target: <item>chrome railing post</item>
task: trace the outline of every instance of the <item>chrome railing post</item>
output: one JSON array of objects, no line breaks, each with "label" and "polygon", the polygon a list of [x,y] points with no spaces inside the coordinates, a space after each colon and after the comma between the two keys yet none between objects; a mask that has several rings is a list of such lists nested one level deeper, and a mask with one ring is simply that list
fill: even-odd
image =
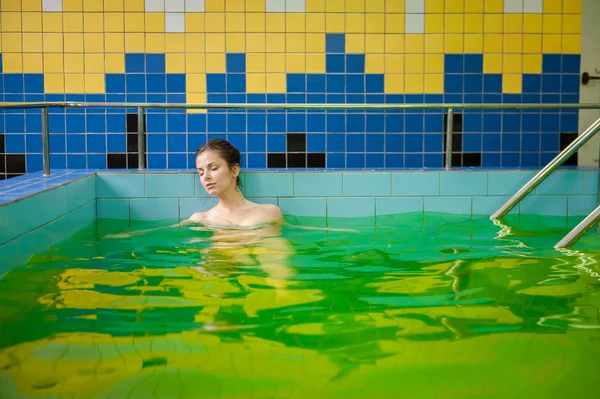
[{"label": "chrome railing post", "polygon": [[570,247],[575,243],[597,224],[600,220],[600,205],[595,210],[582,221],[562,239],[555,245],[556,249],[562,248],[566,248]]},{"label": "chrome railing post", "polygon": [[452,157],[453,135],[453,129],[454,109],[449,107],[447,116],[446,141],[446,159],[445,161],[446,169],[450,169],[452,166]]},{"label": "chrome railing post", "polygon": [[144,136],[145,122],[144,118],[145,114],[143,107],[139,106],[138,109],[138,168],[141,170],[145,169],[145,138]]},{"label": "chrome railing post", "polygon": [[50,171],[49,136],[49,128],[48,107],[41,107],[42,125],[42,141],[43,163],[43,176],[50,176]]}]

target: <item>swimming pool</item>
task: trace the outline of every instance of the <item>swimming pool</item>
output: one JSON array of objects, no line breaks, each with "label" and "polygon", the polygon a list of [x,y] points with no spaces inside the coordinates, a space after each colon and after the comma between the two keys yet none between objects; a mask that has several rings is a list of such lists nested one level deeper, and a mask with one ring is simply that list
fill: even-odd
[{"label": "swimming pool", "polygon": [[[583,397],[595,387],[595,370],[600,352],[599,295],[600,236],[591,231],[570,250],[555,250],[552,246],[597,205],[597,171],[571,170],[556,172],[499,224],[487,217],[532,175],[531,171],[451,171],[312,173],[246,173],[244,185],[248,198],[279,203],[291,224],[264,238],[248,237],[248,232],[168,227],[175,220],[211,204],[192,173],[111,173],[66,172],[56,175],[53,190],[45,191],[32,175],[11,190],[13,197],[29,191],[28,203],[13,202],[1,207],[3,276],[0,280],[0,392],[12,398],[87,398],[308,397],[412,397],[504,398],[510,395],[534,397]],[[343,227],[353,231],[305,230],[297,225]],[[141,232],[130,237],[114,238],[125,232]]]}]

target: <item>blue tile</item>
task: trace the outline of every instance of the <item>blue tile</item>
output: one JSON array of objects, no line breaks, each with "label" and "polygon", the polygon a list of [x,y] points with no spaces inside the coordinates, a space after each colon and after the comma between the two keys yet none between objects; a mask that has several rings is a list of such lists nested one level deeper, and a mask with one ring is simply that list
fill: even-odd
[{"label": "blue tile", "polygon": [[562,113],[560,116],[560,132],[579,132],[579,119],[577,114],[570,114]]},{"label": "blue tile", "polygon": [[540,142],[541,138],[539,133],[523,133],[521,140],[522,142],[522,151],[539,151],[540,147]]},{"label": "blue tile", "polygon": [[125,88],[127,93],[145,93],[146,91],[145,79],[145,75],[141,74],[131,74],[125,76]]},{"label": "blue tile", "polygon": [[502,133],[519,133],[521,130],[521,114],[515,113],[504,113],[502,116]]},{"label": "blue tile", "polygon": [[87,167],[91,169],[106,169],[107,166],[106,163],[107,162],[105,154],[90,154],[88,155],[87,156]]},{"label": "blue tile", "polygon": [[542,75],[542,93],[560,93],[561,85],[560,86],[561,76],[559,75]]},{"label": "blue tile", "polygon": [[512,153],[510,153],[506,152],[502,154],[502,166],[505,167],[517,167],[521,166],[520,163],[520,154],[516,152]]},{"label": "blue tile", "polygon": [[384,154],[381,154],[377,153],[377,154],[367,153],[366,156],[366,167],[369,168],[383,168],[385,165],[385,159]]},{"label": "blue tile", "polygon": [[293,174],[289,173],[250,173],[245,176],[246,195],[253,197],[277,197],[284,196],[289,197],[293,196],[294,187]]},{"label": "blue tile", "polygon": [[302,217],[327,217],[327,203],[325,198],[281,198],[279,201],[279,206],[283,214]]},{"label": "blue tile", "polygon": [[523,199],[520,205],[520,213],[523,214],[549,216],[567,216],[567,196],[557,196],[559,195],[543,196],[536,195],[532,196],[528,196]]},{"label": "blue tile", "polygon": [[[345,73],[345,55],[341,54],[326,54],[326,73]],[[329,86],[329,80],[328,82],[328,93],[333,91]]]},{"label": "blue tile", "polygon": [[65,152],[65,148],[66,142],[65,134],[61,133],[62,134],[50,134],[49,137],[49,148],[51,153],[63,153]]},{"label": "blue tile", "polygon": [[[328,93],[344,93],[346,92],[345,88],[346,84],[345,79],[346,74],[341,74],[328,74],[326,77],[326,87]],[[343,96],[342,96],[340,101],[327,101],[330,103],[344,103]]]},{"label": "blue tile", "polygon": [[[484,74],[484,93],[502,93],[502,75],[498,74]],[[499,102],[497,101],[491,101],[494,102]]]},{"label": "blue tile", "polygon": [[145,72],[145,59],[144,54],[125,54],[125,69],[126,73],[141,73]]},{"label": "blue tile", "polygon": [[580,87],[580,79],[579,75],[563,75],[561,83],[561,93],[579,93]]},{"label": "blue tile", "polygon": [[560,128],[560,124],[559,115],[556,113],[543,113],[541,119],[542,117],[541,129],[542,133],[558,133]]},{"label": "blue tile", "polygon": [[472,134],[468,133],[463,135],[462,140],[463,147],[463,151],[468,152],[477,152],[481,151],[482,145],[482,134]]},{"label": "blue tile", "polygon": [[145,177],[141,174],[105,174],[99,173],[96,178],[96,188],[97,198],[118,198],[141,197],[145,197]]},{"label": "blue tile", "polygon": [[568,171],[566,172],[558,171],[551,174],[535,189],[536,195],[550,195],[554,194],[561,195],[581,195],[584,191],[584,174],[580,171]]},{"label": "blue tile", "polygon": [[464,93],[483,93],[483,74],[469,74],[464,76]]},{"label": "blue tile", "polygon": [[248,151],[253,152],[265,152],[266,150],[266,134],[248,134]]},{"label": "blue tile", "polygon": [[202,133],[207,132],[207,119],[206,114],[188,114],[188,133]]},{"label": "blue tile", "polygon": [[347,133],[364,133],[366,130],[366,121],[365,114],[361,114],[350,113],[346,115]]},{"label": "blue tile", "polygon": [[[66,114],[66,133],[86,133],[86,116],[83,114]],[[125,125],[123,127],[120,131],[124,131]]]},{"label": "blue tile", "polygon": [[365,72],[365,54],[347,54],[346,57],[346,73],[359,73],[361,74]]},{"label": "blue tile", "polygon": [[598,194],[599,177],[597,171],[583,171],[584,185],[584,194],[589,195],[594,195]]},{"label": "blue tile", "polygon": [[307,151],[310,152],[325,152],[326,148],[325,144],[326,140],[325,139],[325,134],[310,134],[310,132],[307,136]]},{"label": "blue tile", "polygon": [[43,164],[42,155],[40,154],[33,154],[29,153],[27,154],[26,155],[26,172],[29,173],[37,172],[42,170],[43,168]]},{"label": "blue tile", "polygon": [[361,134],[346,134],[346,152],[365,152],[365,133]]},{"label": "blue tile", "polygon": [[488,172],[488,195],[492,196],[513,195],[536,174],[534,172],[512,171],[503,171],[501,172]]},{"label": "blue tile", "polygon": [[206,76],[207,91],[215,93],[224,93],[227,91],[226,82],[226,75],[224,74],[209,73]]},{"label": "blue tile", "polygon": [[165,73],[165,54],[145,54],[145,72],[150,73]]},{"label": "blue tile", "polygon": [[468,196],[464,197],[452,197],[441,196],[437,197],[424,197],[424,212],[433,212],[464,215],[471,215],[472,209],[472,197]]},{"label": "blue tile", "polygon": [[549,73],[555,73],[557,74],[561,72],[561,66],[562,56],[559,54],[543,54],[542,65],[542,71],[544,74]]},{"label": "blue tile", "polygon": [[248,168],[259,169],[263,169],[267,167],[266,160],[266,155],[265,153],[257,154],[252,153],[248,154]]},{"label": "blue tile", "polygon": [[463,75],[456,74],[452,75],[444,75],[444,93],[463,93]]},{"label": "blue tile", "polygon": [[186,93],[186,74],[167,74],[167,93]]},{"label": "blue tile", "polygon": [[346,156],[346,167],[351,169],[354,168],[364,168],[365,166],[365,154],[363,153],[347,153]]},{"label": "blue tile", "polygon": [[479,74],[483,73],[483,54],[464,54],[464,73],[472,73]]},{"label": "blue tile", "polygon": [[366,114],[366,132],[371,133],[383,133],[385,129],[385,116],[382,112],[381,114],[377,113],[371,114]]},{"label": "blue tile", "polygon": [[327,153],[326,158],[326,167],[329,168],[343,168],[346,166],[345,155],[346,154],[340,153]]},{"label": "blue tile", "polygon": [[[246,78],[245,74],[227,74],[227,93],[244,93],[246,90]],[[235,101],[238,102],[246,102],[244,101]]]},{"label": "blue tile", "polygon": [[559,150],[559,134],[557,133],[545,133],[541,135],[541,150],[545,152],[549,151],[554,152],[554,151],[558,152]]},{"label": "blue tile", "polygon": [[385,135],[381,134],[366,134],[366,151],[371,153],[376,152],[384,152]]},{"label": "blue tile", "polygon": [[21,134],[25,132],[25,114],[5,114],[5,133],[19,133]]},{"label": "blue tile", "polygon": [[346,91],[349,93],[364,93],[365,89],[365,77],[361,73],[356,75],[346,75]]},{"label": "blue tile", "polygon": [[86,133],[106,133],[106,114],[86,114]]},{"label": "blue tile", "polygon": [[166,152],[166,134],[153,134],[147,134],[147,141],[148,145],[147,150],[152,153],[159,152]]},{"label": "blue tile", "polygon": [[223,132],[223,133],[227,131],[226,122],[227,124],[227,119],[225,114],[216,114],[212,113],[208,115],[208,131],[212,133],[219,133]]},{"label": "blue tile", "polygon": [[327,114],[326,127],[328,133],[341,133],[346,132],[345,116],[342,114]]},{"label": "blue tile", "polygon": [[166,154],[162,153],[163,154],[154,154],[150,153],[149,155],[148,153],[148,169],[166,169],[167,167]]},{"label": "blue tile", "polygon": [[72,169],[85,169],[87,164],[86,155],[84,154],[67,154],[67,168]]},{"label": "blue tile", "polygon": [[306,114],[302,113],[303,114],[289,114],[287,118],[287,132],[306,132]]},{"label": "blue tile", "polygon": [[[516,152],[521,151],[521,135],[516,133],[506,133],[502,135],[502,145],[501,147],[503,152],[509,152],[513,151]],[[514,165],[518,167],[518,164]]]},{"label": "blue tile", "polygon": [[523,74],[523,93],[541,93],[541,75],[537,74]]},{"label": "blue tile", "polygon": [[440,175],[440,195],[455,196],[487,195],[488,191],[488,177],[487,172],[442,172]]},{"label": "blue tile", "polygon": [[402,154],[386,154],[385,159],[385,165],[386,167],[395,168],[399,168],[404,167],[405,163],[404,162],[404,155]]},{"label": "blue tile", "polygon": [[25,153],[25,135],[21,134],[7,134],[3,137],[5,137],[5,145],[7,153]]},{"label": "blue tile", "polygon": [[[67,134],[66,137],[67,152],[72,153],[86,153],[86,135],[80,133],[78,134]],[[95,152],[94,150],[89,152]],[[90,146],[90,151],[92,148]],[[41,141],[40,146],[41,148]]]},{"label": "blue tile", "polygon": [[243,154],[243,153],[247,152],[247,139],[246,134],[228,134],[227,139],[227,140]]},{"label": "blue tile", "polygon": [[303,74],[287,74],[287,93],[291,93],[295,92],[302,93],[306,92],[307,84],[307,75]]},{"label": "blue tile", "polygon": [[24,87],[25,93],[44,93],[44,78],[43,74],[24,74]]},{"label": "blue tile", "polygon": [[[426,173],[416,172],[394,172],[392,175],[392,196],[420,197],[423,196],[436,196],[440,194],[440,177],[438,172],[430,172]],[[387,166],[390,167],[389,163]]]},{"label": "blue tile", "polygon": [[482,166],[487,167],[499,167],[501,163],[501,158],[499,153],[489,153],[483,152],[482,155]]},{"label": "blue tile", "polygon": [[393,215],[414,212],[423,212],[424,206],[424,200],[422,197],[408,198],[397,198],[392,197],[388,198],[376,198],[376,216]]},{"label": "blue tile", "polygon": [[579,74],[581,67],[581,55],[562,54],[562,74],[568,73]]},{"label": "blue tile", "polygon": [[541,114],[536,114],[524,113],[522,116],[522,131],[524,132],[539,133],[541,130]]},{"label": "blue tile", "polygon": [[147,84],[147,93],[166,93],[166,74],[149,74],[146,76]]},{"label": "blue tile", "polygon": [[[483,125],[483,115],[480,113],[468,113],[463,115],[463,133],[481,133]],[[436,132],[441,132],[443,129],[443,121],[440,115],[438,128]],[[426,119],[428,115],[427,114]]]},{"label": "blue tile", "polygon": [[[24,78],[23,74],[7,73],[3,75],[4,79],[3,78],[4,84],[4,93],[24,93]],[[5,98],[5,101],[9,101],[9,100]]]},{"label": "blue tile", "polygon": [[[312,93],[324,93],[326,90],[326,80],[324,74],[307,74],[307,92]],[[323,102],[325,101],[320,101]]]},{"label": "blue tile", "polygon": [[267,132],[272,133],[282,133],[286,132],[286,114],[280,113],[276,113],[272,114],[267,114]]},{"label": "blue tile", "polygon": [[355,198],[333,197],[329,197],[327,200],[327,217],[332,218],[346,218],[369,217],[375,216],[375,198],[372,197],[368,198]]},{"label": "blue tile", "polygon": [[274,134],[267,134],[267,151],[272,153],[275,152],[286,152],[286,138],[285,134],[280,134],[276,133]]},{"label": "blue tile", "polygon": [[385,132],[390,133],[401,133],[405,131],[404,115],[394,114],[387,113],[384,117],[385,127]]},{"label": "blue tile", "polygon": [[[384,93],[384,74],[367,74],[365,78],[366,84],[366,93]],[[369,102],[369,97],[367,97],[367,102]],[[374,101],[380,103],[384,101]]]},{"label": "blue tile", "polygon": [[265,133],[267,128],[267,123],[266,114],[256,114],[250,113],[247,118],[248,126],[248,133]]},{"label": "blue tile", "polygon": [[[146,129],[147,133],[163,133],[167,131],[167,115],[163,114],[154,114],[152,113],[147,115],[147,125]],[[125,129],[120,130],[124,131]]]},{"label": "blue tile", "polygon": [[[510,196],[472,196],[472,215],[491,215],[496,211],[510,199]],[[518,203],[508,214],[518,214],[520,208]]]},{"label": "blue tile", "polygon": [[405,141],[404,148],[405,152],[410,153],[419,153],[423,152],[424,138],[424,134],[405,134]]},{"label": "blue tile", "polygon": [[237,72],[238,73],[242,73],[246,72],[246,58],[245,54],[241,53],[227,53],[226,56],[226,69],[227,73]]},{"label": "blue tile", "polygon": [[326,53],[345,53],[345,34],[330,33],[326,35]]},{"label": "blue tile", "polygon": [[425,134],[424,137],[424,149],[425,153],[429,153],[434,152],[441,153],[443,149],[443,134]]},{"label": "blue tile", "polygon": [[445,67],[445,74],[453,73],[462,74],[464,71],[464,55],[460,54],[446,54],[444,63]]},{"label": "blue tile", "polygon": [[[167,117],[167,133],[183,133],[187,131],[187,119],[186,114],[168,114]],[[161,131],[164,132],[164,130]]]},{"label": "blue tile", "polygon": [[186,152],[186,134],[169,134],[167,137],[168,152],[177,153]]}]

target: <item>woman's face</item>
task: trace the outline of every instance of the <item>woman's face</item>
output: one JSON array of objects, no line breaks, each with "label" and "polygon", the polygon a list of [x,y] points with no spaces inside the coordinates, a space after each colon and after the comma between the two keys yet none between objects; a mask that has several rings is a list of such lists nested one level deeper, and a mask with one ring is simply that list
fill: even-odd
[{"label": "woman's face", "polygon": [[239,167],[235,166],[232,171],[229,167],[226,161],[215,151],[208,150],[201,153],[196,159],[196,167],[199,174],[201,183],[209,195],[218,195],[236,187],[236,179],[239,172]]}]

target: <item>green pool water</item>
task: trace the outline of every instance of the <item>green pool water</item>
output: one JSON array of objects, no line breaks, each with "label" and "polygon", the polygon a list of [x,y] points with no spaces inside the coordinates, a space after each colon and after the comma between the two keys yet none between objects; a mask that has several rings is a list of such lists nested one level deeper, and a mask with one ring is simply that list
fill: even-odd
[{"label": "green pool water", "polygon": [[[600,236],[593,230],[570,251],[558,251],[552,247],[574,225],[563,218],[520,217],[496,225],[486,218],[476,219],[437,214],[405,215],[397,217],[337,221],[334,225],[356,231],[319,231],[288,226],[261,239],[245,231],[213,231],[190,226],[168,227],[167,221],[131,225],[104,219],[4,274],[0,281],[0,398],[310,398],[594,398],[600,361]],[[323,219],[289,219],[289,223],[323,227]],[[140,232],[129,238],[113,238],[124,231]]]}]

